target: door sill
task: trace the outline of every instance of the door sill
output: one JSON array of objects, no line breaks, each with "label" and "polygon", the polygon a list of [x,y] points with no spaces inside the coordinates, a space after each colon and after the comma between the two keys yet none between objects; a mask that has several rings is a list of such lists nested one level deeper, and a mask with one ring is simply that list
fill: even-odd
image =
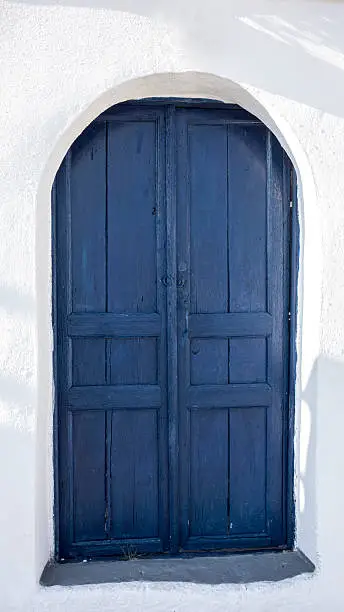
[{"label": "door sill", "polygon": [[299,550],[252,552],[244,554],[212,555],[168,557],[160,557],[122,561],[118,560],[61,563],[55,562],[48,563],[43,572],[40,582],[44,587],[55,586],[69,586],[110,583],[145,582],[183,582],[201,584],[244,584],[256,582],[276,582],[297,576],[301,574],[310,574],[314,572],[315,568],[314,564]]}]

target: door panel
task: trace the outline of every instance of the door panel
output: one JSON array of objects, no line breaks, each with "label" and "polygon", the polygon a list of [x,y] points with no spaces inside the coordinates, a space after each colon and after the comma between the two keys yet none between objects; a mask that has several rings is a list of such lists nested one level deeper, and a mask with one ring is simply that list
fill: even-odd
[{"label": "door panel", "polygon": [[126,123],[110,122],[108,130],[108,237],[108,272],[110,281],[108,287],[108,311],[120,313],[152,313],[157,311],[157,252],[156,229],[157,201],[156,184],[156,123],[152,121],[133,122],[127,121]]},{"label": "door panel", "polygon": [[227,384],[229,376],[228,363],[228,340],[210,338],[196,338],[191,340],[190,346],[191,352],[191,385],[222,384]]},{"label": "door panel", "polygon": [[180,526],[182,550],[249,548],[282,544],[284,536],[283,495],[283,449],[284,407],[286,383],[285,356],[287,352],[288,303],[286,221],[287,202],[284,178],[286,160],[278,143],[260,122],[231,122],[230,117],[207,111],[177,110],[177,145],[178,267],[184,279],[178,300],[179,336],[179,395],[181,502]]},{"label": "door panel", "polygon": [[71,440],[73,444],[73,472],[71,476],[73,484],[74,514],[74,528],[73,541],[80,542],[91,540],[101,540],[104,536],[104,501],[106,493],[105,489],[106,453],[105,445],[106,419],[106,413],[102,410],[85,410],[72,413],[72,433]]},{"label": "door panel", "polygon": [[106,126],[103,124],[90,126],[86,131],[74,144],[68,161],[67,176],[68,185],[66,186],[69,192],[66,196],[70,198],[69,222],[70,244],[72,255],[70,260],[71,270],[70,284],[71,298],[71,312],[105,312],[106,292]]},{"label": "door panel", "polygon": [[106,340],[97,338],[81,338],[75,337],[72,341],[71,349],[72,357],[72,386],[83,386],[106,385],[106,353],[105,346]]},{"label": "door panel", "polygon": [[231,408],[229,415],[229,464],[230,468],[229,481],[229,532],[231,536],[238,536],[268,533],[266,510],[266,421],[267,407],[252,407],[248,408]]},{"label": "door panel", "polygon": [[267,174],[268,170],[267,157],[267,129],[261,124],[257,126],[233,125],[228,126],[228,169],[229,175],[228,200],[230,221],[229,226],[228,252],[230,265],[229,280],[229,312],[266,312],[267,284],[267,222]]},{"label": "door panel", "polygon": [[190,452],[190,536],[216,536],[227,532],[228,526],[228,511],[227,507],[228,487],[228,435],[224,435],[224,431],[228,433],[228,412],[224,410],[193,410],[190,416],[190,429],[191,433]]},{"label": "door panel", "polygon": [[110,384],[130,384],[134,385],[139,384],[147,384],[158,385],[158,350],[156,338],[148,338],[140,337],[138,338],[120,338],[112,339],[110,343]]},{"label": "door panel", "polygon": [[158,441],[157,410],[128,411],[120,410],[114,412],[112,416],[111,462],[112,522],[110,529],[111,537],[118,539],[143,538],[159,538],[159,519],[158,512],[159,504],[158,493],[159,489],[158,468]]},{"label": "door panel", "polygon": [[166,324],[165,287],[156,281],[165,273],[164,167],[164,116],[160,110],[139,114],[136,118],[124,111],[111,121],[100,120],[88,128],[75,143],[61,167],[56,185],[57,281],[58,306],[57,327],[59,361],[58,374],[60,434],[59,439],[60,503],[60,554],[65,557],[86,556],[90,554],[135,554],[142,551],[159,552],[168,546],[168,507],[166,373]]},{"label": "door panel", "polygon": [[230,383],[265,383],[267,379],[267,337],[246,337],[231,338],[229,342],[230,376]]},{"label": "door panel", "polygon": [[[228,230],[227,213],[227,147],[226,126],[191,125],[188,128],[189,182],[188,188],[189,194],[190,220],[189,236],[190,244],[190,306],[192,312],[203,313],[218,313],[227,312],[228,300],[228,269],[227,234]],[[177,201],[181,208],[187,202]]]},{"label": "door panel", "polygon": [[280,146],[264,125],[244,111],[234,107],[198,108],[183,103],[155,104],[122,104],[101,115],[74,143],[59,170],[54,187],[55,233],[56,317],[59,501],[59,557],[67,558],[224,549],[278,547],[286,543],[285,493],[288,354],[289,161]]}]

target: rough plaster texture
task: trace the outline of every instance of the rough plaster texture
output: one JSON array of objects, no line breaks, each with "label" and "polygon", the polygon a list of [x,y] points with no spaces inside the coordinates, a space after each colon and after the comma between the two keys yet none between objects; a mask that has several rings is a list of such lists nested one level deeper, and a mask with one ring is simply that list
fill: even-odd
[{"label": "rough plaster texture", "polygon": [[[0,260],[0,521],[0,611],[21,611],[176,610],[286,611],[342,612],[344,604],[343,565],[344,463],[343,430],[344,362],[344,3],[309,0],[214,0],[210,3],[194,0],[27,0],[0,2],[0,197],[1,207]],[[50,191],[55,173],[68,147],[85,126],[104,109],[122,99],[173,95],[204,97],[237,102],[260,117],[274,131],[294,161],[299,177],[301,239],[297,349],[295,490],[297,521],[297,545],[316,563],[317,571],[313,578],[298,577],[277,584],[220,585],[169,583],[138,583],[44,589],[38,585],[39,577],[53,550],[53,499],[52,432],[53,396],[52,369]]]}]

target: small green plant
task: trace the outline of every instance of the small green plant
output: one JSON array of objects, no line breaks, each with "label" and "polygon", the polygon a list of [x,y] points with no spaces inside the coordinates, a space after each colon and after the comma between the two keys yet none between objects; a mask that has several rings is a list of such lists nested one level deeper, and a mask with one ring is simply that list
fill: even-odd
[{"label": "small green plant", "polygon": [[122,547],[123,559],[126,560],[133,560],[138,558],[138,553],[137,549],[133,546],[129,544],[126,544],[126,545]]}]

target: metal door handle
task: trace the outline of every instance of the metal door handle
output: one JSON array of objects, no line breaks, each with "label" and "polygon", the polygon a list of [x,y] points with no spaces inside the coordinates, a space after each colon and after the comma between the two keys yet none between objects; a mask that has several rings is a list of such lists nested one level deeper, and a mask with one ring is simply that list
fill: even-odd
[{"label": "metal door handle", "polygon": [[165,287],[173,285],[172,284],[173,279],[171,275],[167,275],[161,278],[161,282]]},{"label": "metal door handle", "polygon": [[[170,275],[167,275],[161,278],[161,282],[165,287],[172,286],[174,278]],[[179,288],[183,288],[185,285],[185,279],[182,277],[178,277],[176,284],[177,287]]]}]

